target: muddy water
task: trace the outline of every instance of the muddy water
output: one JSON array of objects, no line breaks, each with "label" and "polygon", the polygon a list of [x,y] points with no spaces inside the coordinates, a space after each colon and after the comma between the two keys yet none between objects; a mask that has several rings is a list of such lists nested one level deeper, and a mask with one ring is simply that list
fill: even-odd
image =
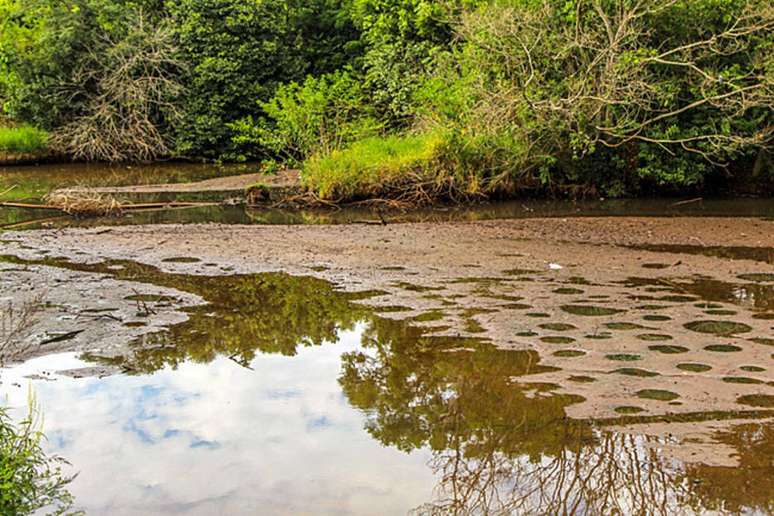
[{"label": "muddy water", "polygon": [[[171,274],[125,261],[90,266],[50,262],[82,274],[107,274],[116,280],[142,282],[202,297],[208,304],[184,308],[189,320],[134,340],[128,353],[60,353],[37,358],[0,373],[1,389],[13,407],[24,407],[30,382],[45,415],[49,449],[68,458],[80,474],[71,488],[80,506],[95,514],[187,513],[192,514],[406,514],[533,513],[655,514],[774,511],[774,448],[770,388],[757,386],[763,394],[740,412],[653,415],[638,406],[646,400],[670,403],[669,390],[646,388],[612,419],[568,419],[566,409],[585,401],[580,395],[557,393],[557,386],[534,380],[555,372],[535,351],[500,349],[474,338],[436,337],[432,319],[422,319],[423,328],[380,317],[361,304],[381,293],[343,294],[323,280],[281,274],[193,276]],[[727,302],[759,311],[771,308],[772,291],[766,277],[741,289],[725,283],[689,282],[678,285],[686,300],[667,290],[651,293],[662,303],[703,303],[701,310],[725,309]],[[564,291],[554,300],[567,315],[560,323],[534,317],[534,328],[559,336],[570,334],[588,318],[620,317],[603,299],[572,304]],[[677,346],[659,337],[675,330],[662,320],[658,332],[610,322],[609,331],[634,331],[651,346]],[[161,296],[134,294],[139,319],[176,300],[174,292]],[[692,328],[693,333],[747,334],[746,326],[703,325]],[[613,362],[621,379],[636,378],[644,370],[625,361]],[[670,425],[670,433],[641,431],[642,423]],[[626,288],[652,288],[653,281],[630,277]],[[583,385],[593,377],[571,374],[570,381]],[[101,378],[86,373],[93,366],[104,368]],[[705,431],[679,426],[703,422]],[[560,288],[589,288],[577,281]]]}]

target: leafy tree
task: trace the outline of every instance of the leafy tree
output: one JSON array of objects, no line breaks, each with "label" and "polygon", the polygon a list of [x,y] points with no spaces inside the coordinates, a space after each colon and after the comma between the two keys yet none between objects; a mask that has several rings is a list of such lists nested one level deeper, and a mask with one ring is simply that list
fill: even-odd
[{"label": "leafy tree", "polygon": [[178,149],[184,154],[243,159],[259,154],[261,149],[234,139],[235,131],[233,123],[250,117],[257,118],[263,114],[260,103],[268,101],[280,84],[304,78],[309,73],[319,74],[331,71],[348,61],[350,54],[356,52],[356,46],[349,43],[356,38],[354,30],[336,2],[329,0],[306,2],[299,0],[263,0],[252,2],[237,0],[184,0],[169,3],[169,9],[175,23],[183,59],[190,65],[187,81],[190,88],[185,103],[186,109],[178,130]]}]

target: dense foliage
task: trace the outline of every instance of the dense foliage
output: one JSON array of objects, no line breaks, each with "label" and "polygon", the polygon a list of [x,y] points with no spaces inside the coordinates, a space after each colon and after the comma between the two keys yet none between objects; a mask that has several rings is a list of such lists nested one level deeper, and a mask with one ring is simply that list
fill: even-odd
[{"label": "dense foliage", "polygon": [[771,186],[774,138],[774,7],[768,0],[293,0],[122,0],[0,0],[0,95],[6,115],[50,131],[52,144],[75,157],[108,160],[145,160],[170,156],[230,160],[269,159],[303,165],[306,182],[316,195],[335,200],[380,195],[416,200],[545,191],[621,195],[657,190],[677,190],[750,179]]}]

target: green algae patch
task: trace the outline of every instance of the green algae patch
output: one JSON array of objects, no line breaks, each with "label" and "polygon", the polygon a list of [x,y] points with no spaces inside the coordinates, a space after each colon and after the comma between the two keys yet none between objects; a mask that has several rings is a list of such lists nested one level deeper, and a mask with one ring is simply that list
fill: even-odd
[{"label": "green algae patch", "polygon": [[609,354],[605,356],[606,359],[614,361],[622,361],[626,362],[633,361],[638,361],[642,359],[641,355],[621,353],[619,354]]},{"label": "green algae patch", "polygon": [[725,336],[734,335],[751,331],[752,327],[746,324],[730,321],[707,320],[705,321],[695,321],[687,323],[683,326],[688,330],[700,333],[704,333]]},{"label": "green algae patch", "polygon": [[754,378],[746,377],[725,377],[721,380],[726,383],[743,384],[762,384],[766,382],[759,380]]},{"label": "green algae patch", "polygon": [[573,375],[568,378],[568,382],[569,381],[576,383],[593,383],[597,381],[597,379],[593,377],[582,375]]},{"label": "green algae patch", "polygon": [[637,339],[645,341],[663,341],[672,340],[673,338],[672,336],[664,334],[647,333],[643,334],[637,335]]},{"label": "green algae patch", "polygon": [[749,274],[744,274],[737,276],[738,278],[746,281],[759,282],[774,282],[774,274],[770,273],[751,273]]},{"label": "green algae patch", "polygon": [[601,333],[589,334],[585,335],[586,338],[590,339],[599,340],[603,340],[610,339],[614,336],[611,333],[607,332],[599,332]]},{"label": "green algae patch", "polygon": [[774,346],[774,339],[772,338],[750,338],[749,340],[752,342],[763,345],[770,346]]},{"label": "green algae patch", "polygon": [[613,409],[617,413],[626,415],[631,414],[636,414],[641,413],[645,411],[643,408],[634,406],[620,406]]},{"label": "green algae patch", "polygon": [[568,331],[577,329],[577,327],[571,324],[563,323],[545,323],[539,325],[540,328],[549,330],[554,331]]},{"label": "green algae patch", "polygon": [[583,356],[587,354],[583,351],[577,350],[559,350],[561,351],[554,352],[553,355],[554,356],[562,358],[573,358]]},{"label": "green algae patch", "polygon": [[504,304],[499,306],[498,308],[509,310],[522,310],[531,309],[532,305],[520,303],[507,303],[509,304]]},{"label": "green algae patch", "polygon": [[757,366],[742,366],[741,365],[740,370],[747,372],[765,372],[766,370],[765,368]]},{"label": "green algae patch", "polygon": [[552,291],[553,293],[563,295],[579,295],[584,293],[584,291],[580,289],[569,287],[561,287]]},{"label": "green algae patch", "polygon": [[612,373],[624,375],[628,376],[641,377],[654,377],[659,376],[659,373],[642,369],[636,368],[620,368],[612,371]]},{"label": "green algae patch", "polygon": [[654,345],[648,347],[649,350],[665,354],[679,354],[688,352],[690,350],[687,348],[682,346],[672,345]]},{"label": "green algae patch", "polygon": [[202,261],[198,258],[192,257],[174,257],[168,258],[162,260],[163,263],[198,263]]},{"label": "green algae patch", "polygon": [[410,320],[416,322],[428,322],[441,320],[446,316],[443,312],[435,310],[431,310],[433,311],[428,311],[416,316],[411,318]]},{"label": "green algae patch", "polygon": [[625,312],[625,310],[589,305],[562,305],[561,308],[564,311],[573,315],[597,317],[600,316],[609,316]]},{"label": "green algae patch", "polygon": [[525,314],[526,316],[534,318],[549,318],[550,316],[549,314],[540,312],[532,312],[534,313],[529,313]]},{"label": "green algae patch", "polygon": [[538,333],[537,332],[529,331],[525,331],[523,332],[519,332],[515,334],[516,336],[521,337],[533,337],[538,335]]},{"label": "green algae patch", "polygon": [[575,342],[575,339],[570,337],[560,336],[547,336],[540,339],[543,342],[551,344],[569,344]]},{"label": "green algae patch", "polygon": [[677,399],[681,396],[673,392],[665,390],[657,389],[645,389],[637,392],[636,396],[643,399],[648,399],[660,401],[672,401]]},{"label": "green algae patch", "polygon": [[646,263],[641,266],[644,267],[642,268],[659,270],[668,268],[672,265],[664,263],[663,263]]},{"label": "green algae patch", "polygon": [[643,320],[656,322],[657,321],[670,321],[671,317],[663,315],[662,315],[651,314],[643,316]]},{"label": "green algae patch", "polygon": [[706,372],[712,370],[711,366],[705,364],[695,363],[682,363],[677,365],[678,369],[685,371],[697,373]]},{"label": "green algae patch", "polygon": [[724,316],[732,316],[737,314],[739,312],[733,311],[735,310],[717,309],[712,309],[710,310],[706,310],[705,313],[709,315]]},{"label": "green algae patch", "polygon": [[708,351],[717,352],[738,352],[742,351],[742,348],[734,345],[728,344],[721,344],[717,345],[710,345],[703,348]]},{"label": "green algae patch", "polygon": [[737,403],[744,405],[755,407],[766,408],[774,408],[774,395],[760,394],[754,394],[752,395],[747,395],[741,396],[737,399]]}]

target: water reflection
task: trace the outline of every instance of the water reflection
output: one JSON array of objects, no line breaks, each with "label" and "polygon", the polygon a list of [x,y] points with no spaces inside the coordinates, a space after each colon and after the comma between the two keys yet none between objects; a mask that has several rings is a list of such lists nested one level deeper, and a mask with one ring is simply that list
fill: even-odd
[{"label": "water reflection", "polygon": [[[67,266],[201,294],[210,304],[190,309],[189,321],[135,343],[134,352],[127,357],[88,356],[90,361],[121,365],[130,375],[34,383],[45,412],[51,449],[70,459],[81,473],[72,489],[78,501],[91,512],[117,514],[179,513],[364,514],[487,514],[520,513],[667,514],[716,511],[772,511],[774,436],[767,422],[731,427],[718,439],[738,452],[740,467],[687,464],[662,451],[675,440],[631,435],[611,430],[611,423],[647,421],[635,418],[601,422],[567,419],[564,408],[582,398],[554,392],[556,386],[533,383],[529,375],[548,372],[535,352],[502,350],[479,340],[434,337],[404,323],[382,319],[352,301],[369,294],[351,295],[336,292],[327,282],[278,274],[219,277],[195,277],[162,273],[151,267],[119,263]],[[13,406],[25,406],[24,376],[84,366],[80,359],[67,355],[41,358],[2,373],[2,389]]]}]

